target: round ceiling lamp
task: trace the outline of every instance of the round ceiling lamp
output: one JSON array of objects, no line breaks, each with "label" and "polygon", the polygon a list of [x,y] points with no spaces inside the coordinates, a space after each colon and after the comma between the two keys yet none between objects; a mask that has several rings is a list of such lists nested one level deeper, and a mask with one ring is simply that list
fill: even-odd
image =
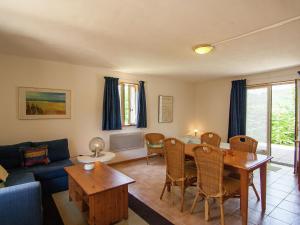
[{"label": "round ceiling lamp", "polygon": [[209,44],[201,44],[203,45],[199,45],[193,48],[193,50],[198,54],[202,54],[200,55],[210,53],[214,48],[215,47]]}]

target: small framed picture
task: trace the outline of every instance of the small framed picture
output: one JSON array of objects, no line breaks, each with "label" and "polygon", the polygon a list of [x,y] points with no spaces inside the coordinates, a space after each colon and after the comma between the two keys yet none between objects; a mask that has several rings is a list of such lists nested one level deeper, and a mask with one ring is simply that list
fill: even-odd
[{"label": "small framed picture", "polygon": [[18,104],[19,108],[18,109],[19,119],[23,120],[44,119],[71,119],[71,90],[50,89],[42,88],[22,87],[18,87],[18,96],[19,100]]},{"label": "small framed picture", "polygon": [[173,96],[164,96],[160,95],[159,98],[159,117],[158,115],[159,121],[157,122],[162,123],[169,123],[173,122]]}]

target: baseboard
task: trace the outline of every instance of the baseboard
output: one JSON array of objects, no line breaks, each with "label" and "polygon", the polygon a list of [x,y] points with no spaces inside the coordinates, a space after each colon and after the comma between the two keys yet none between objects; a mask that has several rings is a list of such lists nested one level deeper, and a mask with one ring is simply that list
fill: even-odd
[{"label": "baseboard", "polygon": [[132,162],[146,159],[146,157],[138,157],[140,158],[135,158],[122,161],[113,162],[109,163],[107,163],[107,165],[111,165],[109,166],[120,164]]}]

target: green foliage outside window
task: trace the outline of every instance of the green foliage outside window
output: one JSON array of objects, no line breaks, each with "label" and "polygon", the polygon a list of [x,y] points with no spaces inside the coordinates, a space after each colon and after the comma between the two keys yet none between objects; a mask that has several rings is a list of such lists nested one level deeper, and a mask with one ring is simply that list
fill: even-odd
[{"label": "green foliage outside window", "polygon": [[272,144],[288,145],[292,146],[294,144],[295,120],[295,103],[294,101],[295,97],[295,93],[294,88],[290,87],[291,88],[284,88],[284,86],[278,86],[278,89],[273,89],[272,104],[272,125],[271,140]]}]

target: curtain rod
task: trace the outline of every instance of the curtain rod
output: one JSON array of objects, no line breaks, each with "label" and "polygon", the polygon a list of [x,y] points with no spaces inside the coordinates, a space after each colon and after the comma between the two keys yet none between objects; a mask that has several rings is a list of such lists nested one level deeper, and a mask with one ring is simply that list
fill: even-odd
[{"label": "curtain rod", "polygon": [[247,85],[245,86],[250,88],[253,87],[260,87],[274,85],[280,85],[289,83],[293,83],[296,81],[294,80],[286,80],[286,81],[270,82],[266,83],[262,83],[256,84]]}]

